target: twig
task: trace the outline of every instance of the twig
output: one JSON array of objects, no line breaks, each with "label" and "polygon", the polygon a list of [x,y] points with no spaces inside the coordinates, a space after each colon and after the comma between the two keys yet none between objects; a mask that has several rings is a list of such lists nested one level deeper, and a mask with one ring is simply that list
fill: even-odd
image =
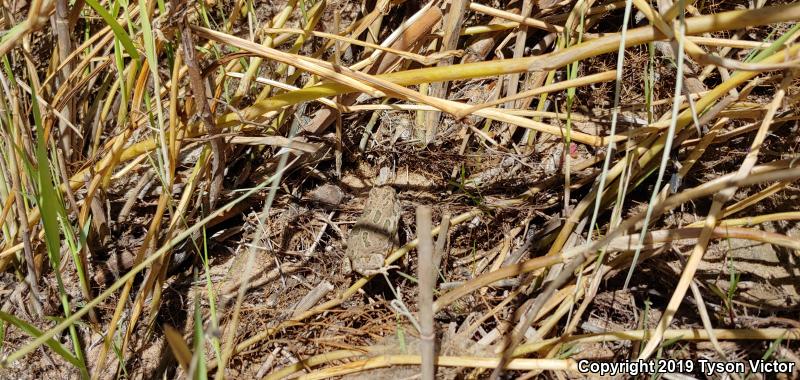
[{"label": "twig", "polygon": [[435,284],[435,274],[437,269],[434,265],[434,253],[433,240],[431,234],[432,225],[431,218],[431,210],[429,206],[418,205],[416,211],[417,235],[419,242],[417,249],[419,257],[418,267],[419,289],[419,319],[421,328],[420,345],[420,350],[422,358],[421,375],[423,380],[433,380],[435,376],[435,339],[433,307],[433,291]]},{"label": "twig", "polygon": [[312,307],[322,298],[329,292],[335,288],[330,282],[326,281],[322,281],[303,297],[295,306],[293,310],[293,317],[298,315],[306,311]]}]

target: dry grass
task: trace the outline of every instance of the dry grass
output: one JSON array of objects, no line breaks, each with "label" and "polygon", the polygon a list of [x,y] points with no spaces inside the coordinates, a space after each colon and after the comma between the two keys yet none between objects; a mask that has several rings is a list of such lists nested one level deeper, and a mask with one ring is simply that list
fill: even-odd
[{"label": "dry grass", "polygon": [[[800,361],[796,342],[800,337],[798,138],[799,4],[788,2],[585,1],[435,2],[321,0],[165,2],[20,0],[0,3],[0,228],[0,377],[55,378],[310,378],[347,377],[424,378],[579,377],[576,361],[666,358]],[[403,211],[394,249],[386,254],[384,272],[362,278],[343,269],[349,230],[362,213],[371,187],[394,186]]]}]

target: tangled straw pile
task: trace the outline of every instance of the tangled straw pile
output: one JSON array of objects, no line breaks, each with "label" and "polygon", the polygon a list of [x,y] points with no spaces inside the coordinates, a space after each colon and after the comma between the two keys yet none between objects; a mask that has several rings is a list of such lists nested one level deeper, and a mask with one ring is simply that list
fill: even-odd
[{"label": "tangled straw pile", "polygon": [[[421,371],[422,377],[534,376],[548,370],[560,377],[576,375],[578,357],[601,360],[709,355],[720,360],[765,356],[797,362],[798,309],[798,146],[796,70],[800,64],[800,3],[764,2],[533,0],[479,3],[457,0],[422,3],[403,1],[163,1],[32,0],[2,3],[0,85],[2,245],[2,374],[92,377],[285,377],[324,378],[381,369],[388,378]],[[341,270],[348,223],[357,218],[368,189],[384,179],[387,168],[403,204],[403,230],[382,274],[357,279]],[[768,264],[741,263],[733,246],[745,241],[764,245],[744,249]],[[335,200],[320,202],[323,183]],[[611,352],[601,342],[617,342]]]}]

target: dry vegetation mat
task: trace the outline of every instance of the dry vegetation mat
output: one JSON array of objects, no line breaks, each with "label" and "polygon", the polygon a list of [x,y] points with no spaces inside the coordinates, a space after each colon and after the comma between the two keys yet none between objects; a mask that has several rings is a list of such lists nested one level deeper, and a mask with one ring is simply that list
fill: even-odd
[{"label": "dry vegetation mat", "polygon": [[[0,377],[6,378],[439,378],[581,378],[587,364],[682,359],[664,378],[718,378],[709,371],[733,371],[732,379],[800,377],[800,189],[800,80],[800,4],[786,1],[595,0],[424,0],[4,0],[0,6]],[[735,367],[758,360],[773,366]],[[612,376],[632,376],[632,366]],[[701,361],[732,366],[700,367]]]}]

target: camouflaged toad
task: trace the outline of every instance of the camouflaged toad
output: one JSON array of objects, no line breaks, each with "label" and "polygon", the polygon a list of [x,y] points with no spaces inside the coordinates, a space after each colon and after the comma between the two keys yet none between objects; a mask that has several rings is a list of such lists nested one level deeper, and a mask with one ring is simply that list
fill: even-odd
[{"label": "camouflaged toad", "polygon": [[388,186],[381,186],[371,189],[362,214],[351,231],[348,241],[346,255],[349,262],[345,267],[346,272],[354,272],[364,276],[368,276],[380,272],[387,254],[392,250],[397,239],[398,226],[401,213],[401,208],[394,189]]}]

